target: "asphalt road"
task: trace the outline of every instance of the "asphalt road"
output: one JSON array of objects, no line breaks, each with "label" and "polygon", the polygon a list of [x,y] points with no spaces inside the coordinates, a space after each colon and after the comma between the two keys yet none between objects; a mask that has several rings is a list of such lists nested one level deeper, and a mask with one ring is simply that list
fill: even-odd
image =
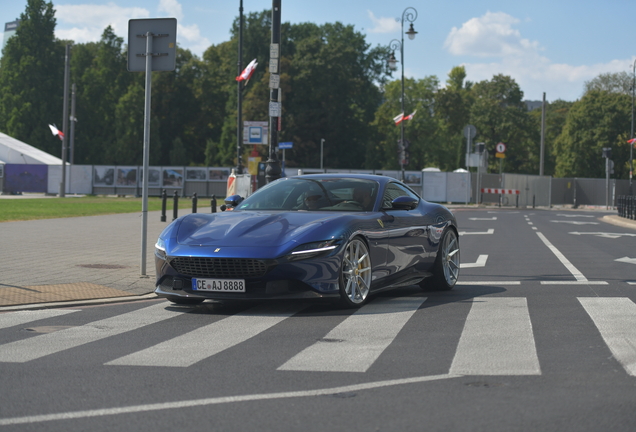
[{"label": "asphalt road", "polygon": [[450,292],[424,291],[416,287],[403,288],[377,297],[360,311],[334,309],[330,305],[289,302],[220,305],[211,303],[195,307],[176,306],[162,300],[0,313],[0,430],[14,431],[172,431],[177,430],[262,431],[419,430],[444,431],[636,431],[636,230],[602,223],[604,213],[591,211],[475,210],[457,209],[463,261],[459,284]]}]

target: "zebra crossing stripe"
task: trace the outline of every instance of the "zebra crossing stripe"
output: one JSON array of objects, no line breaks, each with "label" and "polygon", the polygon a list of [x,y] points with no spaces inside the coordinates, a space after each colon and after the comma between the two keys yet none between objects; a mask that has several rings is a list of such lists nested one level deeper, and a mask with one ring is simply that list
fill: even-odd
[{"label": "zebra crossing stripe", "polygon": [[87,324],[29,338],[5,344],[0,346],[0,362],[23,363],[102,339],[130,331],[171,318],[178,314],[173,311],[167,310],[166,304],[162,302],[148,307]]},{"label": "zebra crossing stripe", "polygon": [[636,376],[636,304],[628,298],[595,298],[580,297],[578,300],[586,311],[600,332],[605,342],[616,359],[624,368],[630,376]]},{"label": "zebra crossing stripe", "polygon": [[220,320],[164,342],[106,363],[108,365],[181,367],[187,367],[247,340],[270,328],[307,307],[307,305],[268,305],[258,306]]},{"label": "zebra crossing stripe", "polygon": [[465,323],[453,361],[450,368],[450,374],[467,375],[537,375],[541,374],[526,298],[487,298],[483,297],[474,299]]},{"label": "zebra crossing stripe", "polygon": [[35,321],[65,315],[76,311],[78,310],[62,309],[51,309],[50,310],[18,311],[0,314],[0,329],[16,326]]},{"label": "zebra crossing stripe", "polygon": [[369,368],[395,338],[406,323],[427,298],[421,297],[402,297],[400,298],[378,298],[371,303],[361,308],[333,329],[321,340],[305,349],[278,368],[278,370],[297,371],[350,372],[366,372]]}]

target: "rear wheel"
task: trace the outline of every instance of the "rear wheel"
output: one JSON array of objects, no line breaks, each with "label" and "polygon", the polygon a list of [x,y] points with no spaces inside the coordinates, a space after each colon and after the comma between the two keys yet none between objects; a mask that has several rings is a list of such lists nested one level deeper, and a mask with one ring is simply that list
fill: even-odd
[{"label": "rear wheel", "polygon": [[366,303],[370,290],[372,269],[370,255],[366,243],[359,238],[354,238],[347,244],[344,252],[343,261],[341,268],[340,283],[341,304],[346,307],[359,307]]},{"label": "rear wheel", "polygon": [[433,268],[433,276],[419,283],[422,288],[433,288],[439,290],[451,290],[455,285],[458,278],[460,266],[460,251],[458,238],[455,230],[449,227],[444,233],[441,239],[436,259]]}]

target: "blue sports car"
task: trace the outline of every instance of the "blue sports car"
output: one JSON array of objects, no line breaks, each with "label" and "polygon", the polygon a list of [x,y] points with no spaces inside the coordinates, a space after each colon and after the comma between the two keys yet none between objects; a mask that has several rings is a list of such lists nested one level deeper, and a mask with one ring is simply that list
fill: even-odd
[{"label": "blue sports car", "polygon": [[235,195],[226,199],[228,210],[218,213],[185,215],[172,222],[160,235],[155,248],[156,275],[156,294],[176,303],[199,303],[207,299],[226,300],[249,299],[307,299],[320,298],[335,299],[347,307],[361,307],[375,293],[391,288],[416,284],[443,290],[451,290],[457,281],[460,265],[460,253],[457,223],[453,214],[443,206],[425,201],[406,185],[392,178],[373,175],[343,174],[319,174],[285,178],[272,182],[245,199]]}]

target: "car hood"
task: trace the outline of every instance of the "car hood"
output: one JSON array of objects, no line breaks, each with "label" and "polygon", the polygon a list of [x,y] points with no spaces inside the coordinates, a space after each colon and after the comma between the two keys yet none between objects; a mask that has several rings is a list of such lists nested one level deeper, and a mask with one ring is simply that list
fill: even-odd
[{"label": "car hood", "polygon": [[178,227],[176,238],[178,244],[191,246],[242,247],[277,247],[294,240],[304,243],[304,236],[314,231],[316,237],[307,241],[324,240],[321,236],[330,234],[326,228],[323,235],[322,229],[327,223],[344,216],[340,214],[335,214],[300,212],[282,212],[278,213],[247,211],[229,211],[215,214],[192,214],[184,217]]}]

